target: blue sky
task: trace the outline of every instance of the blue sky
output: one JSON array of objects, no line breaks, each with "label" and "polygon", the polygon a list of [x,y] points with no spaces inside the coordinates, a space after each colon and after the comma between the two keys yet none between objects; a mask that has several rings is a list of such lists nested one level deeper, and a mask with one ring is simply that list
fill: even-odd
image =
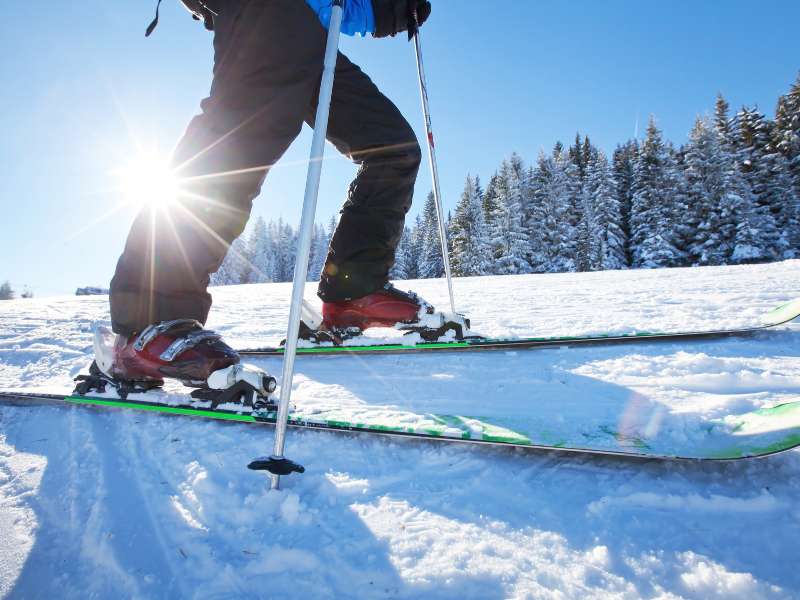
[{"label": "blue sky", "polygon": [[[528,161],[560,139],[569,144],[578,129],[607,151],[643,128],[652,113],[668,138],[683,143],[696,116],[711,111],[718,90],[735,106],[755,104],[771,115],[778,95],[787,91],[800,69],[800,3],[792,1],[686,0],[644,3],[627,0],[544,2],[530,0],[433,0],[434,13],[422,33],[446,209],[456,205],[466,173],[479,174],[485,182],[505,156],[516,150]],[[0,24],[0,132],[0,203],[0,281],[10,279],[15,288],[31,287],[38,297],[72,292],[79,285],[107,285],[134,214],[132,207],[107,216],[120,201],[113,172],[138,152],[137,147],[158,148],[166,156],[207,92],[210,83],[211,37],[186,15],[176,0],[164,0],[160,26],[149,40],[142,33],[152,16],[156,1],[112,2],[93,0],[72,3],[32,0],[5,11]],[[412,45],[403,38],[380,40],[344,38],[342,48],[393,99],[420,134],[423,128]],[[268,178],[253,214],[298,222],[311,135],[307,127]],[[328,146],[317,219],[326,222],[338,209],[355,168]],[[431,186],[427,166],[419,178],[414,215]]]}]

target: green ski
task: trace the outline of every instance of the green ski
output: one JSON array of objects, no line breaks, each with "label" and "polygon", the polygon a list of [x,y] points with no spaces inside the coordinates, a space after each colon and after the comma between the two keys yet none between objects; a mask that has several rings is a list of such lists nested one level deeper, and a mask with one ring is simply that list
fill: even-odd
[{"label": "green ski", "polygon": [[[489,350],[508,350],[587,345],[603,345],[639,342],[672,341],[683,341],[695,339],[709,339],[749,335],[774,328],[792,321],[800,316],[800,299],[796,299],[776,308],[765,315],[761,325],[730,329],[717,329],[681,332],[638,332],[626,334],[603,334],[586,336],[533,337],[512,339],[472,338],[461,340],[401,344],[397,343],[368,343],[369,338],[357,337],[347,341],[342,345],[330,344],[298,347],[297,353],[301,355],[339,355],[392,354],[416,352],[447,352]],[[283,347],[263,347],[237,350],[242,356],[279,356],[283,354]]]},{"label": "green ski", "polygon": [[[767,456],[800,446],[800,400],[739,415],[707,420],[698,430],[698,437],[692,442],[672,446],[657,437],[649,438],[641,432],[622,431],[608,424],[585,429],[553,428],[552,424],[543,426],[520,419],[520,424],[503,422],[487,417],[453,415],[419,414],[403,411],[387,411],[385,407],[363,406],[356,411],[336,407],[308,409],[294,408],[289,415],[289,425],[293,427],[344,432],[377,434],[445,442],[455,442],[651,459],[686,460],[732,460]],[[225,406],[212,410],[202,402],[178,395],[155,391],[130,396],[126,399],[107,396],[13,392],[0,392],[0,402],[28,405],[45,404],[74,405],[118,409],[133,409],[169,415],[187,416],[255,424],[274,424],[278,413],[272,409],[252,411],[244,408]]]}]

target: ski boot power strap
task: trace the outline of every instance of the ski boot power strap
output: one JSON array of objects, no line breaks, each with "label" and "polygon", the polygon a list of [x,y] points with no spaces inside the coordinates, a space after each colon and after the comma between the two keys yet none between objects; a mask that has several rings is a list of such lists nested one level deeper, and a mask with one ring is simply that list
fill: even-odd
[{"label": "ski boot power strap", "polygon": [[182,319],[163,322],[148,326],[137,338],[133,346],[137,352],[143,351],[147,345],[159,336],[170,331],[178,329],[189,329],[190,331],[181,337],[177,337],[164,351],[160,353],[159,358],[165,362],[171,362],[185,351],[205,342],[215,342],[221,339],[220,335],[212,331],[203,329],[198,321],[190,319]]}]

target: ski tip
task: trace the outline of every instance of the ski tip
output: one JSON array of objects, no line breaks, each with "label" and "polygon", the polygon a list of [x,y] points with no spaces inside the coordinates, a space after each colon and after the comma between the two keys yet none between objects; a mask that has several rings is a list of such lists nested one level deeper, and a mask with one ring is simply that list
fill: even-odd
[{"label": "ski tip", "polygon": [[767,326],[773,326],[789,322],[800,317],[800,298],[797,298],[774,309],[765,315],[764,320],[764,324]]}]

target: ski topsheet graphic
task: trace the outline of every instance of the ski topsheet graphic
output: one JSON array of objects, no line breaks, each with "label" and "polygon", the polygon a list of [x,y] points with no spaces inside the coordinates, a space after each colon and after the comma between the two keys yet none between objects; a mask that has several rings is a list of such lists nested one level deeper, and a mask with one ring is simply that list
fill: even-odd
[{"label": "ski topsheet graphic", "polygon": [[[800,316],[800,298],[780,306],[765,314],[760,325],[729,329],[716,329],[676,332],[636,332],[624,334],[601,334],[585,336],[534,337],[505,339],[476,337],[462,340],[450,340],[434,342],[421,342],[412,335],[400,343],[383,343],[367,336],[361,336],[346,340],[342,345],[305,343],[298,348],[297,353],[303,355],[392,354],[393,353],[492,350],[538,348],[585,345],[612,344],[655,341],[676,341],[750,335],[788,323]],[[237,350],[244,356],[270,356],[283,354],[283,347],[264,347]]]},{"label": "ski topsheet graphic", "polygon": [[[800,446],[800,400],[741,414],[711,419],[666,420],[656,432],[644,423],[626,423],[625,415],[597,422],[590,419],[577,423],[522,411],[517,418],[501,418],[421,413],[383,406],[335,407],[291,408],[288,424],[293,427],[399,436],[447,442],[458,442],[646,458],[669,459],[728,460],[766,456]],[[131,394],[124,401],[111,393],[103,395],[48,394],[17,392],[0,392],[0,401],[26,405],[41,403],[73,404],[112,408],[122,408],[256,424],[275,424],[277,413],[272,407],[262,410],[250,410],[238,405],[222,405],[212,411],[209,403],[194,400],[185,395],[152,391],[141,394]]]}]

